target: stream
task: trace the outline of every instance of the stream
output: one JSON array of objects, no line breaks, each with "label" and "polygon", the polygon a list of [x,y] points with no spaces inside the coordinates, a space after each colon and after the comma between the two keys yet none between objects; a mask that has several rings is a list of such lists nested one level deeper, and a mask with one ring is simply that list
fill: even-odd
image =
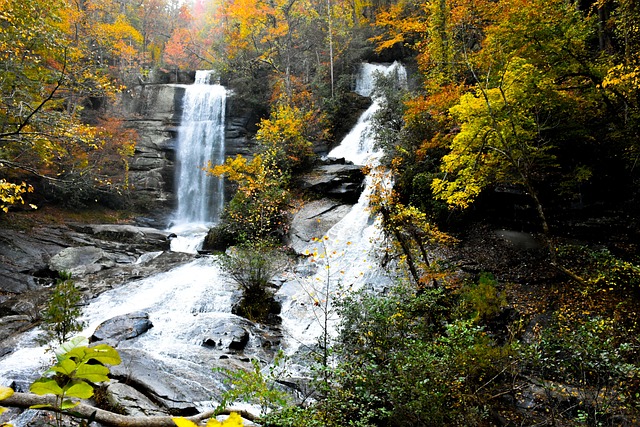
[{"label": "stream", "polygon": [[[296,354],[314,346],[323,333],[333,334],[338,321],[331,303],[342,294],[365,286],[378,290],[388,287],[394,279],[379,267],[376,257],[382,237],[378,221],[368,213],[368,198],[375,180],[367,176],[365,190],[347,215],[307,249],[309,257],[294,268],[278,277],[280,285],[275,297],[282,305],[282,323],[279,328],[256,325],[231,313],[231,309],[241,296],[240,290],[217,266],[215,256],[201,256],[188,263],[161,274],[131,282],[101,294],[84,307],[82,319],[87,325],[81,335],[91,336],[98,325],[116,316],[142,311],[148,314],[153,327],[139,336],[119,343],[117,347],[125,363],[112,371],[120,378],[128,378],[134,383],[146,381],[145,388],[168,407],[206,409],[217,399],[224,388],[221,375],[211,372],[214,366],[229,368],[246,367],[250,357],[255,357],[268,364],[276,348],[282,348],[294,360]],[[0,380],[3,385],[13,384],[22,392],[53,360],[53,355],[37,342],[38,328],[22,335],[16,351],[0,359]],[[178,237],[172,241],[172,251],[196,253],[209,225],[204,222],[220,214],[220,204],[216,201],[211,201],[192,215],[189,209],[179,208],[171,229]],[[360,165],[377,166],[380,154],[373,147],[369,121],[380,104],[374,99],[372,105],[362,116],[352,131],[335,150],[329,153],[329,157],[341,157]],[[362,95],[369,96],[374,71],[405,70],[395,62],[390,66],[364,64],[355,89]],[[231,351],[226,341],[243,331],[248,333],[248,341],[243,351]],[[28,416],[23,415],[11,421],[16,426],[29,425]],[[303,361],[291,367],[294,374],[304,375],[305,367]],[[220,97],[222,92],[217,86],[213,91]],[[190,196],[181,198],[192,204]],[[218,182],[206,184],[218,188]],[[220,126],[207,127],[218,131]]]}]

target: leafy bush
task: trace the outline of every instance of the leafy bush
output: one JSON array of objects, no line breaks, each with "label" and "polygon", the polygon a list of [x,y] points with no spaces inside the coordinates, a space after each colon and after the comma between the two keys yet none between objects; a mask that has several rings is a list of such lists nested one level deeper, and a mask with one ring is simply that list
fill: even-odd
[{"label": "leafy bush", "polygon": [[328,392],[324,410],[332,425],[346,425],[356,420],[374,425],[411,426],[477,425],[484,416],[482,397],[499,386],[500,374],[506,370],[504,362],[511,357],[511,348],[498,346],[472,320],[448,319],[455,304],[442,289],[423,289],[418,292],[401,284],[384,297],[362,292],[345,300],[342,309],[342,323],[336,352],[340,362],[333,378],[333,387]]},{"label": "leafy bush", "polygon": [[630,408],[637,397],[637,390],[633,389],[633,378],[637,379],[640,375],[637,349],[632,344],[619,341],[614,321],[598,317],[593,317],[578,325],[557,323],[542,332],[540,339],[523,351],[530,372],[543,379],[542,383],[550,401],[548,405],[549,409],[557,411],[556,417],[581,418],[585,424],[592,426],[600,425],[612,416]]},{"label": "leafy bush", "polygon": [[497,282],[492,274],[488,273],[482,273],[479,278],[477,284],[471,284],[464,287],[463,292],[463,298],[469,307],[474,311],[476,320],[481,321],[489,320],[497,316],[507,304],[506,297],[497,290]]},{"label": "leafy bush", "polygon": [[634,292],[640,292],[640,265],[635,263],[618,258],[607,249],[596,250],[583,246],[565,246],[558,251],[559,258],[585,279],[585,281],[596,289],[609,290],[630,290]]},{"label": "leafy bush", "polygon": [[42,328],[46,331],[45,338],[47,341],[54,339],[60,344],[64,343],[70,338],[73,333],[82,331],[84,327],[84,322],[80,321],[81,309],[79,305],[82,298],[82,294],[76,287],[69,273],[65,272],[61,272],[47,306],[44,311],[42,317]]},{"label": "leafy bush", "polygon": [[282,250],[267,243],[260,242],[247,242],[230,248],[227,253],[220,256],[219,261],[222,269],[243,288],[243,298],[238,307],[234,308],[234,313],[254,321],[263,322],[271,321],[270,314],[279,314],[280,305],[274,299],[269,284],[275,275],[283,271],[287,266],[289,262],[288,258]]}]

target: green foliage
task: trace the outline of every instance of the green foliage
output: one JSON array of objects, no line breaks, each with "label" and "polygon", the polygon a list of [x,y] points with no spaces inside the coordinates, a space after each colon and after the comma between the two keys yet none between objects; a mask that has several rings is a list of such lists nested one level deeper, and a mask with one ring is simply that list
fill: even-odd
[{"label": "green foliage", "polygon": [[342,319],[337,356],[340,363],[332,379],[334,385],[327,397],[328,401],[323,409],[331,421],[328,425],[344,425],[356,420],[367,420],[371,423],[395,426],[408,425],[436,426],[443,425],[477,425],[482,418],[482,395],[496,388],[501,369],[510,358],[511,348],[496,346],[480,327],[467,320],[448,319],[455,302],[441,289],[422,289],[419,293],[407,286],[399,285],[386,296],[377,296],[362,292],[345,300],[342,310]]},{"label": "green foliage", "polygon": [[[29,387],[31,392],[40,395],[52,394],[57,398],[53,408],[60,411],[68,411],[78,405],[79,401],[73,399],[88,399],[93,396],[95,388],[94,384],[108,381],[109,368],[103,365],[116,365],[121,363],[120,356],[114,348],[106,344],[102,344],[92,347],[88,347],[88,340],[83,337],[77,337],[72,340],[63,344],[56,352],[57,363]],[[56,416],[57,425],[61,427],[62,423],[61,413],[58,412]],[[34,405],[32,409],[47,408],[52,407],[49,405]]]},{"label": "green foliage", "polygon": [[621,259],[613,254],[607,249],[594,250],[584,246],[565,246],[559,249],[559,258],[579,274],[593,290],[632,292],[636,293],[640,291],[640,264]]},{"label": "green foliage", "polygon": [[45,338],[48,341],[52,339],[56,340],[58,344],[62,344],[68,340],[73,333],[82,331],[85,322],[78,320],[81,315],[81,309],[79,305],[82,299],[82,294],[76,287],[69,273],[62,271],[46,307],[42,315],[42,328],[46,331]]},{"label": "green foliage", "polygon": [[[637,350],[631,343],[620,341],[616,330],[616,324],[613,320],[596,317],[592,317],[577,325],[559,322],[544,330],[539,339],[523,350],[524,358],[528,368],[536,375],[544,378],[543,385],[550,400],[548,408],[556,413],[559,419],[572,417],[583,418],[587,425],[598,426],[610,417],[633,406],[635,390],[633,384],[640,374]],[[564,409],[568,402],[576,402],[568,409]]]},{"label": "green foliage", "polygon": [[222,399],[217,408],[220,411],[232,404],[240,401],[258,405],[261,410],[261,417],[267,417],[271,411],[278,410],[291,405],[292,399],[277,383],[287,375],[286,368],[286,357],[282,351],[279,351],[268,368],[263,369],[258,360],[252,359],[252,369],[232,371],[221,369],[228,377],[226,383],[229,388],[223,395]]},{"label": "green foliage", "polygon": [[219,260],[221,268],[235,281],[243,288],[243,297],[239,305],[236,309],[236,313],[251,320],[261,322],[268,322],[270,314],[278,310],[277,305],[273,298],[273,293],[269,286],[270,282],[276,274],[280,273],[289,265],[289,260],[282,249],[262,241],[242,243],[230,248],[225,254],[220,255]]},{"label": "green foliage", "polygon": [[477,284],[471,284],[466,286],[462,291],[462,295],[463,299],[469,306],[475,314],[475,321],[486,321],[496,317],[504,308],[507,304],[506,298],[504,294],[500,293],[496,286],[497,282],[492,274],[488,273],[482,273],[479,278]]}]

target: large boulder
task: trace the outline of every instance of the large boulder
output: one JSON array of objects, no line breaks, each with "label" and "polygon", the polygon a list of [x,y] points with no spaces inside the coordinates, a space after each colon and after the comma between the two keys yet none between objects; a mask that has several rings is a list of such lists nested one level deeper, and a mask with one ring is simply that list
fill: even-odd
[{"label": "large boulder", "polygon": [[125,224],[73,224],[72,228],[101,240],[135,245],[136,249],[144,251],[150,251],[169,250],[171,239],[176,235],[167,231],[149,227],[142,227]]},{"label": "large boulder", "polygon": [[364,174],[360,166],[338,162],[338,163],[323,164],[314,168],[309,172],[300,176],[299,183],[301,188],[321,197],[329,197],[338,199],[346,203],[356,203],[360,195],[364,188]]},{"label": "large boulder", "polygon": [[319,238],[324,236],[329,229],[343,218],[350,210],[353,206],[333,199],[321,199],[306,203],[302,208],[295,213],[292,219],[289,235],[289,245],[298,253],[303,253],[305,249],[309,248],[313,238]]},{"label": "large boulder", "polygon": [[71,247],[63,249],[57,254],[53,256],[49,262],[49,267],[52,271],[61,272],[67,272],[74,276],[84,275],[97,272],[105,268],[113,267],[115,264],[112,258],[102,249],[94,246],[85,246],[83,247]]},{"label": "large boulder", "polygon": [[98,325],[90,338],[90,342],[104,342],[115,346],[121,341],[134,338],[148,331],[153,325],[149,318],[149,313],[139,311],[112,318]]}]

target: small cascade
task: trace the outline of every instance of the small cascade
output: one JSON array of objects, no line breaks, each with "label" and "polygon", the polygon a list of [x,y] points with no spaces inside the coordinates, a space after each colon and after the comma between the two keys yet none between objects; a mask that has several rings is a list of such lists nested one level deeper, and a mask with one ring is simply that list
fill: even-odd
[{"label": "small cascade", "polygon": [[[306,346],[313,346],[324,331],[323,317],[329,315],[329,334],[333,332],[338,320],[330,302],[344,292],[354,291],[366,287],[382,290],[394,281],[379,265],[376,254],[380,252],[380,244],[383,238],[378,218],[371,216],[369,212],[369,198],[377,181],[384,186],[391,186],[389,172],[379,171],[366,177],[365,188],[357,203],[345,217],[333,226],[321,240],[309,245],[309,253],[319,253],[314,258],[317,272],[306,277],[302,276],[286,283],[280,290],[278,295],[284,301],[282,310],[283,326],[289,337],[288,352],[293,353]],[[371,106],[363,113],[354,127],[336,148],[329,153],[330,158],[343,158],[359,165],[367,165],[375,169],[383,152],[374,149],[374,141],[371,129],[371,119],[380,106],[380,101],[374,98]],[[389,66],[374,64],[365,64],[361,67],[355,90],[364,95],[371,96],[376,72],[387,74],[397,73],[397,85],[406,86],[406,72],[403,66],[396,62]],[[329,299],[329,305],[322,305]]]},{"label": "small cascade", "polygon": [[[332,150],[328,155],[329,158],[343,158],[357,165],[370,165],[371,162],[377,163],[377,159],[381,157],[382,153],[374,148],[374,140],[371,127],[371,121],[374,115],[380,108],[380,100],[375,97],[373,97],[371,106],[359,117],[358,121],[354,127],[344,138],[339,145]],[[361,65],[355,88],[355,92],[363,96],[371,97],[374,89],[376,75],[380,74],[388,76],[395,74],[398,86],[403,87],[407,87],[407,77],[406,70],[398,61],[390,65],[374,64],[370,64],[366,63]]]}]

